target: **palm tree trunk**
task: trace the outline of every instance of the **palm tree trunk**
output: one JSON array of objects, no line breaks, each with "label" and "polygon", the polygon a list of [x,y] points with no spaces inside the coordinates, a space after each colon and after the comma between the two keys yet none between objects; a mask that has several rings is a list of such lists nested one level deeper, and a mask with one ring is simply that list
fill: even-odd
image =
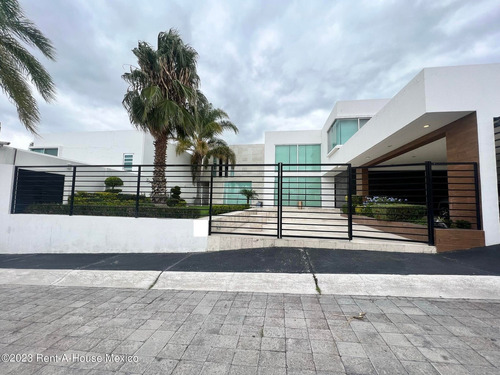
[{"label": "palm tree trunk", "polygon": [[168,140],[168,137],[164,135],[159,135],[161,136],[155,137],[154,144],[155,153],[154,154],[154,166],[152,186],[152,191],[151,198],[153,203],[166,203],[167,196],[166,175],[166,156]]},{"label": "palm tree trunk", "polygon": [[194,200],[194,204],[197,205],[201,205],[201,186],[200,175],[201,173],[200,168],[201,168],[200,164],[198,164],[194,167],[193,172],[193,180],[196,187],[196,196]]}]

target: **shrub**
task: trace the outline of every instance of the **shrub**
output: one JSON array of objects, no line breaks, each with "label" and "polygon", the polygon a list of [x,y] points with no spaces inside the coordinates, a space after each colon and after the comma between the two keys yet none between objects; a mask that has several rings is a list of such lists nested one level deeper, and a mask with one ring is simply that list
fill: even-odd
[{"label": "shrub", "polygon": [[371,204],[366,204],[362,206],[362,215],[370,217],[373,217],[373,214],[372,209],[373,205]]},{"label": "shrub", "polygon": [[213,205],[212,208],[212,215],[218,215],[230,212],[237,211],[241,211],[250,208],[250,204],[236,204],[232,205]]},{"label": "shrub", "polygon": [[[135,205],[136,197],[138,197],[134,194],[123,194],[115,192],[108,191],[104,192],[80,192],[75,193],[74,204],[85,205]],[[139,195],[138,199],[141,204],[146,204],[151,203],[151,200],[144,195]]]},{"label": "shrub", "polygon": [[354,207],[358,206],[363,204],[363,196],[356,195],[352,195],[351,200]]},{"label": "shrub", "polygon": [[121,178],[115,176],[111,176],[107,178],[106,178],[104,182],[107,188],[106,190],[108,191],[115,192],[121,192],[121,189],[114,189],[119,186],[123,186],[123,182]]},{"label": "shrub", "polygon": [[[79,215],[102,216],[117,216],[132,217],[136,215],[135,205],[108,205],[104,204],[96,205],[80,205],[75,202],[73,209],[73,215]],[[172,208],[168,207],[157,207],[151,204],[139,206],[138,216],[142,217],[161,218],[200,218],[201,212],[199,208],[179,207]],[[42,214],[69,215],[69,204],[55,204],[35,204],[31,205],[26,209],[25,213]]]},{"label": "shrub", "polygon": [[179,202],[179,200],[174,198],[168,198],[166,202],[166,204],[170,207],[175,207]]},{"label": "shrub", "polygon": [[171,207],[183,207],[187,205],[186,201],[182,199],[181,200],[180,194],[181,196],[181,188],[178,186],[173,186],[175,187],[171,188],[170,194],[170,198],[166,201],[167,205]]},{"label": "shrub", "polygon": [[[352,195],[351,198],[353,210],[353,213],[360,214],[361,214],[361,209],[357,208],[363,205],[363,196],[356,195]],[[341,209],[343,214],[348,214],[348,204],[344,204]],[[349,196],[345,196],[345,200],[347,201]]]},{"label": "shrub", "polygon": [[470,229],[472,228],[472,224],[469,221],[465,220],[455,220],[451,226],[452,228],[465,229]]},{"label": "shrub", "polygon": [[415,223],[413,224],[423,225],[421,226],[426,226],[428,225],[427,218],[428,217],[424,216],[419,219],[417,219],[411,222]]},{"label": "shrub", "polygon": [[398,221],[409,222],[418,220],[425,215],[426,211],[426,207],[422,205],[402,204],[372,204],[371,207],[372,214],[375,219],[389,221]]}]

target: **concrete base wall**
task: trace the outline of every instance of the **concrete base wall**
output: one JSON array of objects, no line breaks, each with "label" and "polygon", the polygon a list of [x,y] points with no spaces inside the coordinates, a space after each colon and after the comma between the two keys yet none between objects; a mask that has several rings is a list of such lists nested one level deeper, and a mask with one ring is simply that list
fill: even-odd
[{"label": "concrete base wall", "polygon": [[135,218],[113,217],[78,216],[15,214],[0,214],[0,253],[108,253],[112,252],[125,253],[201,252],[207,251],[208,220]]}]

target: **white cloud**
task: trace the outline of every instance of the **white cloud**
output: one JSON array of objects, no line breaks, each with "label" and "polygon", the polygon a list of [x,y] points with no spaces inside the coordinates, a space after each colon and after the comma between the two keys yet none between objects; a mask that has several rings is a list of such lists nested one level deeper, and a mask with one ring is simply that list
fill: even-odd
[{"label": "white cloud", "polygon": [[[56,63],[42,61],[52,74],[58,89],[58,101],[49,105],[39,101],[42,118],[40,132],[123,129],[132,128],[121,102],[126,86],[120,77],[135,60],[131,51],[141,39],[155,46],[158,33],[176,27],[185,41],[193,46],[199,53],[198,71],[202,81],[202,90],[215,105],[223,108],[240,128],[239,136],[228,136],[228,141],[234,143],[263,142],[263,131],[282,129],[320,129],[336,100],[391,97],[421,69],[428,66],[500,62],[499,29],[500,8],[495,0],[464,0],[403,2],[399,1],[286,1],[169,1],[153,0],[139,4],[125,0],[23,0],[23,5],[27,14],[52,41],[57,49]],[[0,95],[0,120],[3,126],[1,137],[25,145],[32,136],[19,124],[14,106]]]}]

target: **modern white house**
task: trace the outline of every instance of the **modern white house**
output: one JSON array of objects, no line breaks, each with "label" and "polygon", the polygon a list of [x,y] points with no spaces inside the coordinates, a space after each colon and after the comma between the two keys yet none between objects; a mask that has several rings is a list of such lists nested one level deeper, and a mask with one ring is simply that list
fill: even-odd
[{"label": "modern white house", "polygon": [[[284,177],[280,187],[288,193],[281,203],[285,206],[300,207],[340,208],[348,192],[337,183],[346,179],[346,165],[352,166],[356,186],[355,193],[365,199],[375,191],[371,181],[387,173],[399,173],[401,182],[391,182],[401,190],[405,189],[404,178],[424,177],[423,163],[432,162],[436,177],[443,179],[446,186],[446,200],[456,219],[461,220],[459,203],[466,205],[465,210],[473,210],[468,206],[475,199],[476,216],[472,221],[472,226],[482,230],[484,244],[489,245],[500,243],[498,160],[500,141],[498,118],[500,113],[500,64],[479,65],[427,68],[422,70],[391,99],[338,101],[322,126],[315,130],[266,132],[264,145],[231,145],[237,157],[238,170],[222,161],[215,161],[212,176],[222,192],[214,198],[214,203],[245,203],[239,192],[242,188],[255,189],[264,205],[272,206],[277,204],[275,165],[282,162],[291,177]],[[60,158],[91,165],[120,165],[122,170],[134,173],[130,165],[153,164],[153,141],[150,136],[135,130],[126,131],[43,134],[30,145],[30,151],[47,154],[53,160]],[[189,154],[176,155],[174,143],[168,149],[167,164],[189,164]],[[476,192],[470,191],[463,193],[457,178],[466,178],[466,184],[474,183],[478,188]],[[251,167],[246,165],[270,165],[269,173],[253,174]],[[461,163],[470,163],[475,177],[461,176],[465,171]],[[195,189],[186,175],[183,187]],[[207,174],[201,182],[207,192],[209,179]],[[382,173],[374,169],[386,167]],[[292,176],[295,170],[300,176]],[[325,196],[334,196],[328,201]]]},{"label": "modern white house", "polygon": [[[337,102],[321,130],[313,131],[267,132],[265,140],[265,163],[285,162],[338,163],[349,163],[356,167],[366,167],[379,165],[412,164],[430,161],[437,163],[477,162],[478,166],[482,223],[487,245],[500,243],[498,172],[497,162],[499,153],[500,141],[495,139],[494,121],[500,114],[500,64],[425,68],[418,74],[391,99],[344,101]],[[300,157],[299,147],[314,147],[310,159]]]}]

